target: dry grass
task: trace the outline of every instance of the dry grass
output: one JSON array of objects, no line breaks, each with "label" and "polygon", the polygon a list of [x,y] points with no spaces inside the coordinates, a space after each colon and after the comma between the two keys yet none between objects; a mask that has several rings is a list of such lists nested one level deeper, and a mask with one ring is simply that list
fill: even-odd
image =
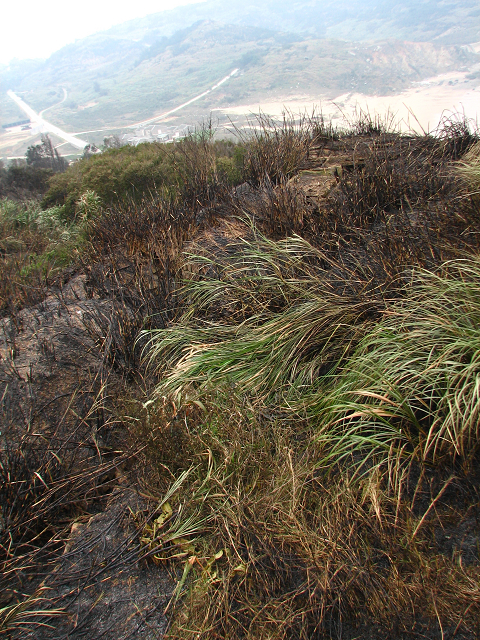
[{"label": "dry grass", "polygon": [[[451,277],[435,270],[445,261],[478,249],[479,207],[455,169],[478,139],[463,122],[448,122],[436,136],[401,136],[388,126],[363,116],[353,131],[333,132],[320,119],[286,119],[279,126],[261,115],[252,139],[244,142],[244,176],[248,183],[232,193],[231,180],[212,154],[208,135],[186,141],[178,150],[182,197],[173,198],[161,191],[146,201],[112,207],[89,220],[83,262],[90,294],[111,301],[111,315],[98,310],[83,320],[102,354],[104,367],[120,370],[133,400],[117,399],[115,426],[128,429],[133,450],[142,449],[134,472],[153,508],[135,515],[138,531],[130,539],[129,561],[148,558],[171,569],[180,578],[168,610],[171,620],[168,637],[181,639],[384,638],[471,638],[480,634],[476,425],[466,414],[476,403],[474,342],[477,268],[450,267]],[[99,482],[108,488],[111,462],[82,458],[85,468],[76,476],[77,454],[54,439],[36,449],[30,434],[2,454],[9,525],[3,534],[5,583],[52,555],[83,494],[95,497]],[[430,402],[426,414],[402,426],[401,437],[393,443],[369,437],[343,397],[353,389],[365,392],[358,402],[376,408],[366,382],[378,344],[385,349],[377,371],[388,361],[407,385],[420,409]],[[332,161],[340,167],[330,194],[317,200],[299,191],[289,178],[303,168],[324,168]],[[410,355],[408,334],[414,334],[419,371],[402,377],[401,357]],[[412,269],[428,268],[437,275],[424,276],[425,291],[412,293]],[[407,426],[419,446],[407,450],[400,442]],[[436,371],[428,358],[439,344],[444,348]],[[152,367],[146,371],[140,360],[147,341]],[[348,375],[357,364],[363,364],[352,383]],[[450,383],[436,387],[435,371]],[[387,404],[389,388],[375,389]],[[220,246],[215,244],[220,228],[227,230]],[[409,453],[409,464],[403,465],[399,450]],[[228,220],[237,229],[228,241]],[[434,426],[436,437],[422,438]],[[95,423],[106,424],[102,413]]]},{"label": "dry grass", "polygon": [[[437,267],[446,259],[477,249],[478,207],[457,178],[454,164],[478,138],[460,123],[447,123],[438,136],[402,136],[364,121],[354,137],[347,134],[316,139],[317,153],[351,154],[328,197],[317,203],[296,192],[281,169],[268,178],[251,180],[262,188],[231,203],[233,213],[248,216],[245,238],[223,248],[192,246],[182,268],[188,279],[178,298],[180,306],[175,324],[150,333],[149,355],[161,379],[149,410],[147,434],[164,450],[156,480],[159,492],[169,486],[168,454],[180,440],[182,454],[175,457],[176,474],[194,468],[183,491],[184,514],[201,514],[205,522],[203,536],[187,554],[184,574],[192,577],[189,590],[180,582],[186,600],[176,605],[169,638],[184,638],[468,638],[477,636],[480,609],[476,471],[476,307],[479,297],[476,261],[454,263],[443,272],[412,277],[412,267]],[[267,144],[263,166],[269,166],[272,155]]]},{"label": "dry grass", "polygon": [[60,413],[54,430],[47,428],[41,418],[46,407],[37,407],[25,429],[16,424],[3,424],[0,451],[0,513],[1,517],[0,538],[0,635],[24,629],[52,624],[51,616],[56,616],[64,605],[59,601],[53,603],[47,581],[65,547],[73,520],[90,511],[95,504],[99,505],[115,484],[115,470],[129,457],[120,450],[111,455],[113,440],[109,435],[108,416],[105,405],[104,390],[91,388],[88,394],[85,389],[68,397],[64,411],[60,412],[63,396],[52,398],[47,405],[56,405]]},{"label": "dry grass", "polygon": [[237,136],[245,148],[244,165],[244,177],[250,183],[257,186],[262,185],[265,180],[277,183],[290,178],[295,175],[308,159],[312,149],[320,140],[328,140],[337,138],[338,134],[331,126],[326,124],[321,114],[303,115],[296,117],[292,113],[286,112],[280,122],[262,113],[250,120],[247,130],[234,129]]},{"label": "dry grass", "polygon": [[[203,418],[194,404],[177,413],[168,405],[149,408],[150,434],[159,451],[176,450],[180,431],[184,444],[175,476],[190,468],[190,475],[172,505],[176,513],[180,507],[185,520],[192,514],[204,520],[200,537],[177,551],[169,549],[166,558],[183,550],[181,561],[189,571],[190,586],[182,583],[179,592],[184,599],[172,604],[175,613],[168,638],[276,638],[440,637],[440,628],[451,635],[456,630],[459,638],[474,637],[479,630],[478,560],[475,549],[458,548],[452,555],[444,539],[456,535],[458,525],[470,522],[478,499],[475,481],[459,474],[452,480],[446,472],[404,477],[401,493],[391,494],[382,477],[376,473],[352,483],[348,470],[324,475],[315,471],[317,459],[310,426],[299,422],[290,425],[254,409],[240,397],[228,392],[203,398],[207,412]],[[164,467],[151,491],[161,496],[172,483],[170,471]],[[160,544],[156,550],[158,561],[168,563]]]}]

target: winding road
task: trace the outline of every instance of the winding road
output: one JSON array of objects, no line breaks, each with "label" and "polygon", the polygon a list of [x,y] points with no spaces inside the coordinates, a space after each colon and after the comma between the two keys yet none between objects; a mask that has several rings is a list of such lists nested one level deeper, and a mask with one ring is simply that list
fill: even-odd
[{"label": "winding road", "polygon": [[67,91],[66,89],[62,87],[64,95],[63,96],[62,100],[61,100],[57,103],[48,107],[40,112],[39,115],[42,119],[43,118],[43,114],[47,111],[52,109],[57,106],[63,103],[67,98]]},{"label": "winding road", "polygon": [[[77,137],[76,135],[67,133],[56,126],[43,119],[42,115],[49,109],[56,105],[49,107],[38,114],[17,95],[13,91],[9,90],[7,94],[29,117],[32,121],[40,125],[42,133],[52,133],[78,149],[82,150],[90,143]],[[127,126],[112,128],[100,129],[94,131],[111,131],[115,129],[136,128],[157,122],[206,96],[221,86],[238,73],[239,69],[234,69],[232,72],[207,90],[175,108],[169,111],[145,121],[135,123]],[[67,92],[64,88],[64,99],[57,104],[64,102],[67,96]]]},{"label": "winding road", "polygon": [[153,123],[166,117],[197,101],[206,96],[229,80],[231,78],[238,73],[239,69],[236,68],[227,76],[214,85],[209,89],[186,102],[171,110],[160,115],[145,121],[139,122],[128,126],[128,128],[133,128],[142,127],[149,124]]}]

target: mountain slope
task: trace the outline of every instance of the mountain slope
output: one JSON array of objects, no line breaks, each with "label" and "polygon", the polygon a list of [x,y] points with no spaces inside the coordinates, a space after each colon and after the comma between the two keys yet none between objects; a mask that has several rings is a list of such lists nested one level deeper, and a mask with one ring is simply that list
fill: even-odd
[{"label": "mountain slope", "polygon": [[228,24],[237,24],[260,27],[280,31],[307,33],[318,37],[341,38],[354,41],[391,38],[414,41],[427,41],[438,39],[446,44],[463,44],[475,42],[480,39],[480,8],[476,0],[353,0],[341,3],[330,0],[263,0],[259,2],[235,0],[226,3],[222,0],[211,0],[197,4],[181,7],[128,22],[110,29],[110,33],[123,37],[141,38],[155,30],[158,35],[169,35],[199,20],[211,19]]},{"label": "mountain slope", "polygon": [[[69,130],[81,131],[103,127],[122,127],[167,111],[202,93],[238,67],[239,73],[220,88],[197,103],[186,113],[194,122],[212,108],[272,98],[280,101],[291,95],[330,96],[352,91],[385,95],[401,91],[414,82],[442,72],[468,67],[480,60],[477,55],[463,47],[416,43],[405,44],[395,41],[357,44],[272,31],[262,28],[203,21],[169,36],[153,37],[154,31],[149,34],[150,42],[133,40],[109,33],[95,35],[63,48],[42,65],[25,74],[4,74],[4,86],[21,93],[26,102],[38,112],[53,105],[48,117],[56,124]],[[69,97],[61,102],[64,87]]]}]

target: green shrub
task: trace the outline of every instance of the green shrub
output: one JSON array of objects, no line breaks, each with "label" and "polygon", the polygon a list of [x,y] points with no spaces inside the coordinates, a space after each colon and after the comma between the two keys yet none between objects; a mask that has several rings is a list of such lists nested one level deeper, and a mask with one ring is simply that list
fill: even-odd
[{"label": "green shrub", "polygon": [[240,163],[235,158],[221,157],[216,160],[216,171],[221,181],[223,181],[230,185],[234,185],[239,184],[242,180],[242,171]]},{"label": "green shrub", "polygon": [[2,277],[0,279],[0,311],[13,311],[27,304],[34,304],[43,298],[46,286],[70,263],[83,242],[84,232],[81,226],[67,223],[64,206],[55,206],[42,210],[38,202],[32,201],[21,204],[3,198],[0,202],[0,269]]},{"label": "green shrub", "polygon": [[18,229],[24,229],[48,231],[58,230],[60,228],[64,229],[65,208],[61,206],[56,206],[43,210],[36,201],[21,203],[16,202],[6,199],[0,201],[0,219],[5,228],[10,226],[13,230]]},{"label": "green shrub", "polygon": [[79,199],[76,204],[76,217],[80,218],[83,221],[88,221],[100,213],[101,209],[101,204],[99,196],[92,190],[87,190]]},{"label": "green shrub", "polygon": [[76,204],[87,191],[95,191],[102,206],[108,206],[115,202],[129,200],[137,202],[158,192],[164,197],[189,199],[191,192],[201,192],[220,180],[232,184],[240,183],[242,174],[234,155],[235,144],[219,141],[214,143],[209,137],[194,132],[192,135],[173,145],[154,143],[144,143],[135,147],[128,145],[118,148],[110,148],[101,153],[81,160],[71,165],[65,173],[56,175],[51,178],[48,190],[43,200],[43,206],[64,205],[69,218],[74,219],[76,212]]}]

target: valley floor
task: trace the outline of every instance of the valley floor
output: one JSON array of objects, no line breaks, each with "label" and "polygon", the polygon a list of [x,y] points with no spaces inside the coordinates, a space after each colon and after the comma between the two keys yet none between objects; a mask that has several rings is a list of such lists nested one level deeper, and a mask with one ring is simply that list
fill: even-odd
[{"label": "valley floor", "polygon": [[393,116],[401,131],[432,131],[437,128],[443,117],[453,113],[461,112],[474,121],[478,121],[480,106],[480,78],[468,79],[469,72],[453,72],[439,75],[414,84],[410,89],[396,95],[380,96],[368,96],[358,93],[345,93],[332,98],[328,96],[295,95],[282,99],[268,99],[260,102],[240,105],[217,110],[224,114],[239,117],[252,113],[262,112],[278,118],[286,109],[293,113],[311,113],[315,110],[323,113],[327,120],[341,126],[353,121],[359,110],[388,119]]}]

